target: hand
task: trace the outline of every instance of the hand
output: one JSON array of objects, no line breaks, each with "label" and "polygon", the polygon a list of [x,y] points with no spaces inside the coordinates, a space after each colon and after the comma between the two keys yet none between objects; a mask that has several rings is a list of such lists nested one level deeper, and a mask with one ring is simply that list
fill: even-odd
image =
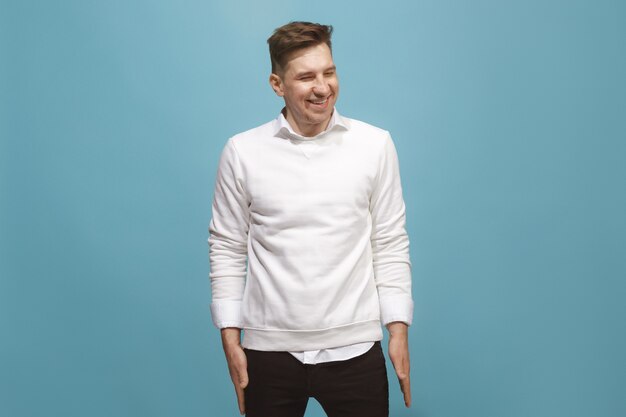
[{"label": "hand", "polygon": [[248,384],[247,359],[240,342],[241,330],[237,328],[222,328],[221,333],[223,347],[228,365],[229,372],[236,392],[239,409],[241,415],[245,414],[244,389]]},{"label": "hand", "polygon": [[403,394],[406,408],[410,407],[411,403],[410,376],[410,367],[408,343],[408,325],[402,322],[393,322],[386,325],[390,335],[388,352],[398,378],[401,390]]}]

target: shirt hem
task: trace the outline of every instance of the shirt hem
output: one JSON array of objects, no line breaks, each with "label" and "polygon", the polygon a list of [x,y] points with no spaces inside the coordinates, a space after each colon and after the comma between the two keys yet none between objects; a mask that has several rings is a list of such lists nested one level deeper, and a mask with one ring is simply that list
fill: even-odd
[{"label": "shirt hem", "polygon": [[339,347],[368,341],[373,342],[382,340],[383,336],[380,320],[376,319],[369,321],[356,323],[344,326],[321,330],[306,331],[298,330],[275,330],[244,328],[244,334],[242,344],[244,348],[263,351],[306,351]]}]

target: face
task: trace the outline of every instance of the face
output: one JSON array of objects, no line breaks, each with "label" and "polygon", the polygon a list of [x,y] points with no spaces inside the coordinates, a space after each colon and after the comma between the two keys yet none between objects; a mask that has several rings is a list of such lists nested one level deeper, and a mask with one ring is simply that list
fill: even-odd
[{"label": "face", "polygon": [[314,136],[325,130],[330,120],[338,96],[339,86],[335,67],[330,49],[323,43],[318,45],[295,51],[290,57],[283,71],[279,74],[271,74],[270,79],[270,84],[278,96],[284,97],[287,113],[286,117],[293,129],[299,134],[306,136]]}]

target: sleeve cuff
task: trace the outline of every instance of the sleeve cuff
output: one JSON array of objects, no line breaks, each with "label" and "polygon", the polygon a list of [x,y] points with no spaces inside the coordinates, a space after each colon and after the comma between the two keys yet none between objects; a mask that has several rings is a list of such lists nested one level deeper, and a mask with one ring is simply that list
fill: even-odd
[{"label": "sleeve cuff", "polygon": [[409,296],[400,295],[396,296],[389,296],[380,299],[381,320],[383,327],[390,323],[398,321],[403,322],[410,326],[412,323],[414,305],[412,300]]},{"label": "sleeve cuff", "polygon": [[241,308],[242,302],[238,300],[214,300],[211,304],[211,314],[214,325],[219,329],[230,327],[243,328],[243,324],[241,314]]}]

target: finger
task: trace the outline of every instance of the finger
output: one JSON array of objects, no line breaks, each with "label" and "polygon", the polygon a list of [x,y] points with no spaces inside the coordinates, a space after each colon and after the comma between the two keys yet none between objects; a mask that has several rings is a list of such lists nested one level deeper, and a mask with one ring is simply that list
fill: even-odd
[{"label": "finger", "polygon": [[248,379],[247,372],[245,366],[242,371],[234,364],[231,369],[231,377],[236,393],[239,411],[242,416],[245,412],[245,404],[244,389],[248,384]]},{"label": "finger", "polygon": [[411,403],[410,376],[410,369],[408,360],[405,358],[401,358],[403,359],[397,361],[397,366],[393,366],[396,372],[400,386],[401,391],[403,394],[405,405],[407,407],[409,407]]},{"label": "finger", "polygon": [[410,378],[407,376],[404,380],[400,380],[401,390],[403,394],[404,398],[405,405],[407,408],[410,407],[411,403],[411,393],[410,382]]},{"label": "finger", "polygon": [[244,391],[242,387],[236,385],[235,387],[240,414],[243,415],[245,414],[245,408]]}]

